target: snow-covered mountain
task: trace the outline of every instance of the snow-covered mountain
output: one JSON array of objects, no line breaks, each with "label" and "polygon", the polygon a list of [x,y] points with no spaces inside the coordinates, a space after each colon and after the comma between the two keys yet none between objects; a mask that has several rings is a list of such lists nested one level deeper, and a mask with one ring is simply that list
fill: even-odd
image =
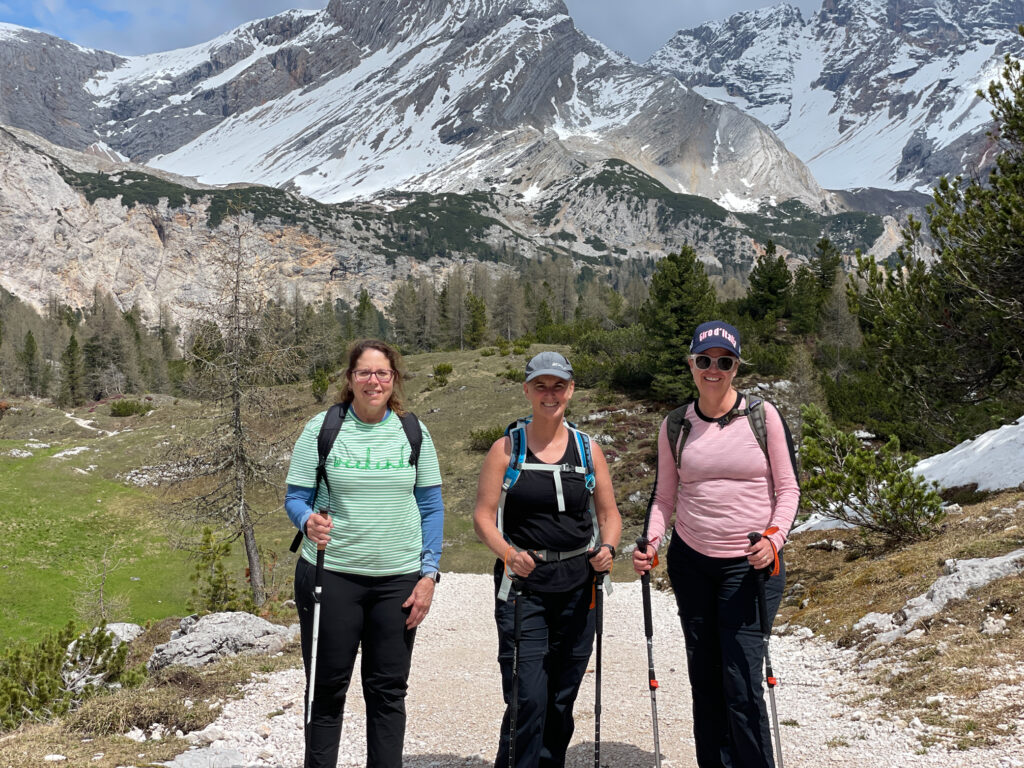
[{"label": "snow-covered mountain", "polygon": [[705,99],[670,76],[639,66],[578,31],[559,0],[333,0],[322,12],[293,11],[243,26],[208,43],[171,52],[128,58],[86,49],[18,27],[0,26],[0,122],[30,130],[60,145],[81,149],[96,143],[131,160],[211,183],[256,182],[290,189],[328,203],[369,197],[389,188],[437,192],[483,190],[522,195],[540,205],[560,198],[567,182],[611,159],[624,160],[673,190],[703,196],[734,210],[755,210],[762,202],[795,199],[821,212],[836,204],[769,129],[731,105]]},{"label": "snow-covered mountain", "polygon": [[972,174],[991,163],[993,146],[985,134],[991,123],[991,107],[975,94],[1000,75],[1004,54],[1024,57],[1024,42],[1015,30],[1024,19],[1024,0],[826,0],[812,19],[804,19],[798,9],[786,4],[734,15],[726,20],[679,32],[647,62],[653,69],[672,74],[705,96],[736,105],[774,129],[785,145],[809,166],[820,183],[831,190],[867,187],[927,191],[940,175]]}]

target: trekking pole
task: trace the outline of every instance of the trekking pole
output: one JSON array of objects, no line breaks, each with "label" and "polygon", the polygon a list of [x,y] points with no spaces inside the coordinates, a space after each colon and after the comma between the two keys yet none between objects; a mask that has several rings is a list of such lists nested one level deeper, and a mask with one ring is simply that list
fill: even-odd
[{"label": "trekking pole", "polygon": [[509,749],[508,768],[516,768],[515,761],[519,687],[519,656],[522,627],[522,612],[520,586],[518,579],[512,579],[512,591],[514,603],[513,614],[513,642],[512,679],[510,703],[509,730]]},{"label": "trekking pole", "polygon": [[595,676],[595,735],[594,768],[600,768],[600,728],[601,706],[601,673],[602,655],[604,579],[605,573],[595,573],[594,594],[595,620],[596,626],[596,653]]},{"label": "trekking pole", "polygon": [[[653,624],[651,604],[650,571],[645,571],[641,578],[645,631],[648,662],[648,676],[651,701],[655,762],[656,768],[661,768],[660,744],[657,712],[656,691],[659,686],[655,673],[653,657]],[[637,545],[645,554],[649,544],[645,530],[644,534],[635,541]],[[658,564],[656,556],[651,566]]]},{"label": "trekking pole", "polygon": [[[775,743],[777,758],[777,768],[783,768],[783,760],[781,748],[781,737],[774,689],[778,680],[774,677],[769,651],[769,640],[771,630],[768,619],[768,612],[766,596],[766,584],[771,572],[767,568],[759,571],[754,568],[754,573],[758,588],[758,603],[759,617],[763,639],[763,645],[765,664],[765,672],[775,733]],[[748,533],[748,538],[752,546],[762,539],[762,534],[756,532]]]},{"label": "trekking pole", "polygon": [[[308,684],[306,718],[306,737],[308,742],[311,717],[314,699],[314,690],[318,651],[318,640],[320,620],[321,604],[325,551],[326,544],[318,543],[316,561],[314,589],[314,608],[310,663],[310,671]],[[329,521],[328,510],[320,509],[319,514]]]}]

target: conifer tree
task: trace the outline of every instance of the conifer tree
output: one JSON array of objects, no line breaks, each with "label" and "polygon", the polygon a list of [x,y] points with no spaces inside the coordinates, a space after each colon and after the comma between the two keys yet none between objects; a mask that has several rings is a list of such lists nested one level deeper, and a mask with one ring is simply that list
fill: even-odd
[{"label": "conifer tree", "polygon": [[482,299],[472,293],[466,295],[466,311],[468,318],[468,323],[464,337],[465,345],[471,348],[475,348],[481,345],[486,335],[487,327],[487,310]]},{"label": "conifer tree", "polygon": [[26,394],[35,395],[42,395],[42,365],[36,340],[32,331],[27,331],[24,337],[23,345],[19,355],[19,360],[22,370],[23,387]]},{"label": "conifer tree", "polygon": [[651,373],[653,377],[652,392],[666,401],[677,402],[689,396],[694,388],[688,365],[689,343],[696,325],[716,317],[717,304],[715,294],[703,266],[691,246],[683,246],[677,254],[670,254],[659,262],[651,282],[650,297],[643,310],[643,323],[649,344]]},{"label": "conifer tree", "polygon": [[83,392],[82,371],[82,356],[76,337],[73,333],[61,358],[61,381],[58,405],[74,407],[82,404],[86,399]]},{"label": "conifer tree", "polygon": [[791,276],[783,256],[778,254],[773,240],[766,243],[765,252],[754,265],[749,276],[750,285],[745,303],[748,314],[757,319],[763,318],[770,314],[777,318],[787,314],[790,294]]}]

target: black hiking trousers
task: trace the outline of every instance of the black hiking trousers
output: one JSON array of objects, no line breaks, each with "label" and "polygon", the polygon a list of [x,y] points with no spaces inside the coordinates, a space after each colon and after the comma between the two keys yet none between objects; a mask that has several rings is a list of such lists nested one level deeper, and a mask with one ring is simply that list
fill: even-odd
[{"label": "black hiking trousers", "polygon": [[[310,723],[307,727],[305,768],[334,768],[337,764],[345,701],[358,650],[362,644],[360,671],[366,710],[367,768],[401,768],[406,719],[405,702],[415,631],[404,628],[409,610],[401,608],[419,579],[418,574],[378,577],[343,574],[324,569],[314,699]],[[302,653],[307,683],[307,702],[313,627],[315,566],[300,557],[297,563],[295,577],[295,595],[300,621]]]},{"label": "black hiking trousers", "polygon": [[[770,726],[763,693],[764,651],[758,608],[758,579],[764,577],[753,570],[745,558],[711,558],[692,549],[673,531],[667,558],[667,569],[675,595],[684,634],[693,706],[693,718],[698,768],[774,768]],[[780,603],[785,581],[785,570],[780,551],[780,573],[768,579],[766,586],[769,623],[773,622]]]},{"label": "black hiking trousers", "polygon": [[499,638],[499,661],[506,709],[502,721],[495,768],[563,768],[569,743],[575,728],[573,708],[593,648],[596,626],[595,613],[590,607],[594,582],[591,578],[578,587],[564,592],[523,591],[517,598],[523,602],[521,615],[522,625],[518,670],[519,680],[516,737],[515,766],[508,766],[509,731],[514,635],[514,604],[512,599],[505,600],[495,599],[495,616]]}]

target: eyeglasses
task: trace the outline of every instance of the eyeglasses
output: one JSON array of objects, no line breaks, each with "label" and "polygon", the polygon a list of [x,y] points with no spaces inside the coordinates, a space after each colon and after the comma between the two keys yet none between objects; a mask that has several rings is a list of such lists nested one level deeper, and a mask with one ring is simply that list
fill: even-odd
[{"label": "eyeglasses", "polygon": [[369,381],[371,377],[375,376],[380,383],[388,383],[394,378],[394,370],[386,369],[377,370],[361,369],[357,369],[352,372],[353,378],[358,382],[364,383]]},{"label": "eyeglasses", "polygon": [[690,360],[694,361],[696,368],[700,370],[705,370],[709,369],[713,361],[720,372],[730,372],[738,362],[737,358],[729,356],[712,357],[708,355],[699,354],[697,355],[690,355]]}]

